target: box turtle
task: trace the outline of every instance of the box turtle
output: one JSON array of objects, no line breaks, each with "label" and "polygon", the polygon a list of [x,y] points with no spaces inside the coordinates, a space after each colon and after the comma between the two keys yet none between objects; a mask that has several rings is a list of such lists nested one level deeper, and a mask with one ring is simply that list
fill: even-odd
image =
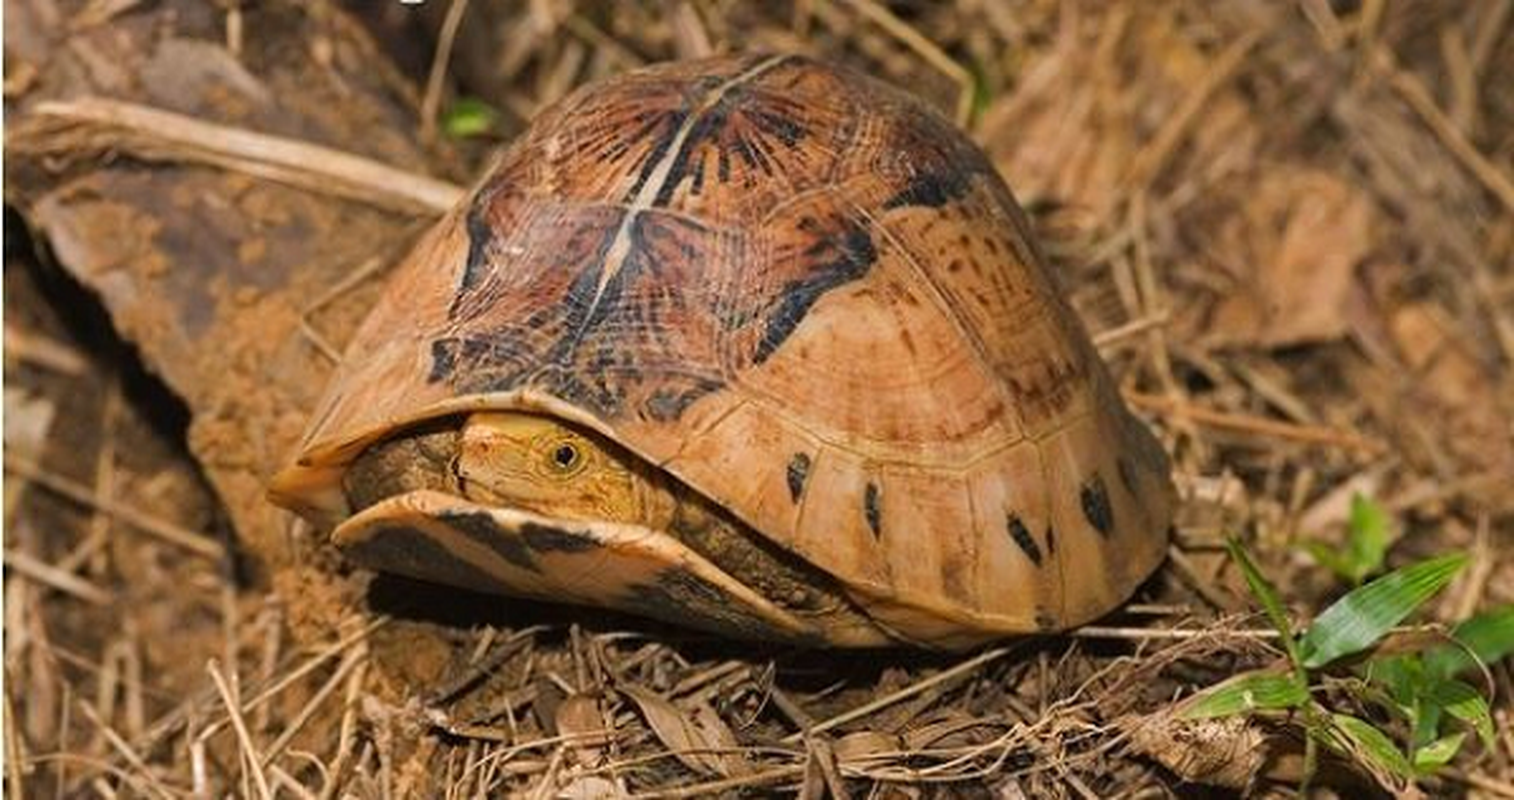
[{"label": "box turtle", "polygon": [[1125,407],[1083,328],[1055,288],[1022,212],[984,154],[950,124],[906,93],[846,69],[782,54],[661,64],[583,88],[542,113],[460,206],[421,239],[358,331],[293,463],[273,480],[272,499],[333,530],[333,542],[359,564],[460,587],[623,610],[740,637],[854,646],[900,643],[959,649],[1009,634],[1062,629],[1089,621],[1122,603],[1163,559],[1176,496],[1161,446]]}]

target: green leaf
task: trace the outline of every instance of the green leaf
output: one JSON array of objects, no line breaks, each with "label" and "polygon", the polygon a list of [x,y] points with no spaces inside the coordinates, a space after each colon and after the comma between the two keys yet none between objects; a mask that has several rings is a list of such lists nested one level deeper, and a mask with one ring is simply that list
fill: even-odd
[{"label": "green leaf", "polygon": [[1478,661],[1488,666],[1514,653],[1514,603],[1480,613],[1457,625],[1450,635],[1461,645],[1449,645],[1438,648],[1425,655],[1426,668],[1433,674],[1443,677],[1452,677],[1476,666]]},{"label": "green leaf", "polygon": [[1350,577],[1354,583],[1360,583],[1366,576],[1375,572],[1382,567],[1387,553],[1391,520],[1386,510],[1362,494],[1355,494],[1352,499],[1348,524],[1347,559]]},{"label": "green leaf", "polygon": [[1431,774],[1450,762],[1459,751],[1466,735],[1465,733],[1455,733],[1439,739],[1423,747],[1416,749],[1413,754],[1413,765],[1416,771],[1422,775]]},{"label": "green leaf", "polygon": [[1404,755],[1386,734],[1366,721],[1349,715],[1334,713],[1330,717],[1332,730],[1339,734],[1352,745],[1349,749],[1368,761],[1380,771],[1405,777],[1414,777],[1413,769]]},{"label": "green leaf", "polygon": [[464,138],[481,135],[490,131],[498,118],[498,112],[491,106],[475,98],[461,98],[442,115],[441,127],[448,136],[455,138]]},{"label": "green leaf", "polygon": [[1259,601],[1272,624],[1278,632],[1292,664],[1298,669],[1302,669],[1302,662],[1297,642],[1293,634],[1286,610],[1276,589],[1265,577],[1251,559],[1244,546],[1235,538],[1227,537],[1226,546],[1232,559],[1237,563],[1252,593]]},{"label": "green leaf", "polygon": [[1350,580],[1352,575],[1352,566],[1346,557],[1341,554],[1332,544],[1321,540],[1312,539],[1305,542],[1303,546],[1315,561],[1343,579]]},{"label": "green leaf", "polygon": [[1427,699],[1450,715],[1462,721],[1472,727],[1487,748],[1494,748],[1494,735],[1493,722],[1487,701],[1474,687],[1461,681],[1451,680],[1441,680],[1432,685],[1427,693]]},{"label": "green leaf", "polygon": [[1368,648],[1428,599],[1446,586],[1467,561],[1465,554],[1453,554],[1410,565],[1390,573],[1349,592],[1322,613],[1301,639],[1303,664],[1308,669],[1319,668],[1340,658]]},{"label": "green leaf", "polygon": [[1179,717],[1186,719],[1198,719],[1229,716],[1263,710],[1279,710],[1300,707],[1309,700],[1309,694],[1306,687],[1294,673],[1251,672],[1243,673],[1202,691],[1185,703]]}]

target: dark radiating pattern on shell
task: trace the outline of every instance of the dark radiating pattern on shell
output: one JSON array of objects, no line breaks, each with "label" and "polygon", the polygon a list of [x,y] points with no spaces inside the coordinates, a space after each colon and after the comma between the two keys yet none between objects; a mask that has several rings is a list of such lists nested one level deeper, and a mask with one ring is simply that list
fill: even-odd
[{"label": "dark radiating pattern on shell", "polygon": [[912,180],[901,190],[884,203],[884,209],[918,206],[939,208],[965,195],[971,187],[971,174],[964,171],[954,164],[946,164],[941,171],[920,174]]},{"label": "dark radiating pattern on shell", "polygon": [[442,512],[440,520],[469,539],[491,550],[510,563],[518,567],[536,572],[540,571],[529,550],[517,537],[507,532],[502,532],[494,518],[485,512]]},{"label": "dark radiating pattern on shell", "polygon": [[1096,474],[1083,484],[1080,491],[1080,502],[1083,513],[1088,522],[1102,535],[1106,537],[1112,534],[1114,527],[1113,509],[1104,483],[1101,477]]},{"label": "dark radiating pattern on shell", "polygon": [[862,277],[877,259],[877,250],[869,233],[859,225],[851,225],[839,239],[825,238],[805,251],[805,256],[820,266],[809,274],[785,285],[775,308],[767,315],[763,334],[755,352],[755,363],[760,364],[766,361],[798,327],[814,304],[828,291]]},{"label": "dark radiating pattern on shell", "polygon": [[875,538],[881,535],[882,522],[881,493],[876,483],[870,482],[866,485],[864,494],[863,509],[867,524]]},{"label": "dark radiating pattern on shell", "polygon": [[803,494],[804,489],[812,463],[810,456],[804,453],[796,453],[789,462],[786,469],[786,481],[792,501],[798,503]]},{"label": "dark radiating pattern on shell", "polygon": [[[534,387],[610,420],[626,415],[668,423],[745,370],[762,365],[781,349],[824,296],[867,275],[879,258],[878,235],[869,215],[824,180],[849,156],[845,146],[869,112],[886,117],[876,146],[909,156],[908,165],[884,159],[880,170],[897,188],[881,210],[906,206],[936,208],[965,196],[977,175],[993,175],[985,159],[945,121],[895,97],[870,112],[847,104],[871,100],[857,79],[793,56],[726,62],[705,76],[656,71],[577,95],[574,101],[544,113],[542,121],[502,160],[500,169],[478,193],[464,218],[468,247],[446,324],[432,336],[429,378],[465,395]],[[760,219],[777,204],[827,191],[834,200],[803,203],[804,210]]]},{"label": "dark radiating pattern on shell", "polygon": [[1054,529],[1048,525],[1044,538],[1046,545],[1046,551],[1049,556],[1055,556],[1057,547],[1057,541]]},{"label": "dark radiating pattern on shell", "polygon": [[1041,566],[1043,557],[1041,550],[1034,538],[1018,515],[1007,515],[1006,523],[1008,532],[1014,542],[1037,567]]}]

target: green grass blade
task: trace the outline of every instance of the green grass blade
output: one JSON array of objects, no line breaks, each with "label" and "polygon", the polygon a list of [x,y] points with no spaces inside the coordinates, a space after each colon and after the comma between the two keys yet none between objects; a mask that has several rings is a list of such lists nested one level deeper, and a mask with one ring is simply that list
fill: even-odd
[{"label": "green grass blade", "polygon": [[1460,681],[1452,680],[1443,680],[1430,687],[1427,700],[1439,707],[1447,714],[1469,725],[1478,735],[1486,748],[1494,748],[1494,729],[1490,708],[1485,698],[1472,686]]},{"label": "green grass blade", "polygon": [[1459,624],[1451,633],[1461,646],[1449,646],[1438,648],[1425,655],[1425,662],[1429,673],[1448,678],[1475,667],[1479,661],[1486,665],[1491,665],[1514,653],[1514,603],[1480,613]]},{"label": "green grass blade", "polygon": [[1234,537],[1227,537],[1226,546],[1231,557],[1241,570],[1250,590],[1260,603],[1272,624],[1278,632],[1292,664],[1298,669],[1303,669],[1299,649],[1285,608],[1277,591],[1254,563],[1243,545]]},{"label": "green grass blade", "polygon": [[1414,564],[1392,572],[1349,592],[1322,613],[1301,639],[1302,663],[1307,668],[1314,669],[1369,647],[1431,597],[1445,587],[1468,560],[1465,554],[1453,554]]},{"label": "green grass blade", "polygon": [[1414,772],[1408,760],[1392,741],[1388,735],[1364,720],[1345,714],[1330,714],[1331,730],[1348,742],[1350,750],[1382,772],[1409,778],[1414,777]]},{"label": "green grass blade", "polygon": [[1355,494],[1352,499],[1348,523],[1347,560],[1350,579],[1355,583],[1360,583],[1365,577],[1382,568],[1387,553],[1391,520],[1386,510],[1362,494]]},{"label": "green grass blade", "polygon": [[1300,707],[1309,700],[1309,693],[1294,673],[1282,674],[1270,672],[1250,672],[1240,674],[1198,693],[1185,703],[1179,716],[1185,719],[1199,719],[1229,716],[1263,710],[1279,710]]},{"label": "green grass blade", "polygon": [[1455,733],[1439,739],[1427,745],[1416,750],[1413,755],[1413,765],[1416,771],[1422,775],[1431,774],[1448,764],[1458,753],[1466,735],[1465,733]]}]

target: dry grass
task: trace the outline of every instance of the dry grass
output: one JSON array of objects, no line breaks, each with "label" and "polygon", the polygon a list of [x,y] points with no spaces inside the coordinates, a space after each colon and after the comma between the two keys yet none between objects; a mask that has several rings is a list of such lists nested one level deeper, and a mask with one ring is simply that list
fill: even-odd
[{"label": "dry grass", "polygon": [[[327,601],[297,579],[240,582],[216,503],[181,446],[183,415],[134,368],[134,359],[77,311],[83,297],[40,266],[6,220],[5,775],[9,796],[567,797],[791,793],[806,796],[1174,796],[1197,771],[1230,786],[1290,777],[1287,762],[1249,764],[1253,729],[1220,730],[1186,743],[1162,715],[1173,699],[1276,656],[1218,546],[1225,532],[1246,536],[1298,610],[1317,609],[1341,588],[1294,547],[1304,536],[1338,537],[1351,492],[1378,496],[1400,519],[1394,563],[1455,549],[1473,553],[1474,565],[1432,611],[1444,621],[1514,598],[1514,83],[1514,12],[1510,3],[1016,2],[886,3],[863,0],[470,3],[431,0],[418,26],[398,4],[354,3],[416,87],[407,96],[428,122],[464,93],[490,98],[503,112],[493,140],[456,144],[450,181],[418,181],[381,196],[363,181],[408,180],[280,135],[196,136],[210,124],[104,107],[131,135],[106,139],[109,156],[195,162],[330,189],[336,163],[343,191],[406,211],[431,208],[539,109],[585,81],[653,60],[743,48],[798,49],[846,60],[914,89],[968,125],[1031,210],[1061,278],[1133,403],[1175,454],[1186,505],[1170,561],[1135,605],[1097,627],[951,658],[896,652],[861,657],[737,646],[616,617],[522,605],[454,611],[455,596],[389,580],[372,589],[391,616],[358,608],[322,634],[292,633],[303,604]],[[1492,672],[1502,733],[1494,752],[1468,751],[1429,791],[1514,797],[1514,675],[1503,665]],[[141,3],[74,3],[77,26],[128,25]],[[231,53],[268,34],[229,2],[218,6]],[[46,64],[7,64],[7,103],[33,90]],[[95,106],[52,107],[71,126]]]}]

